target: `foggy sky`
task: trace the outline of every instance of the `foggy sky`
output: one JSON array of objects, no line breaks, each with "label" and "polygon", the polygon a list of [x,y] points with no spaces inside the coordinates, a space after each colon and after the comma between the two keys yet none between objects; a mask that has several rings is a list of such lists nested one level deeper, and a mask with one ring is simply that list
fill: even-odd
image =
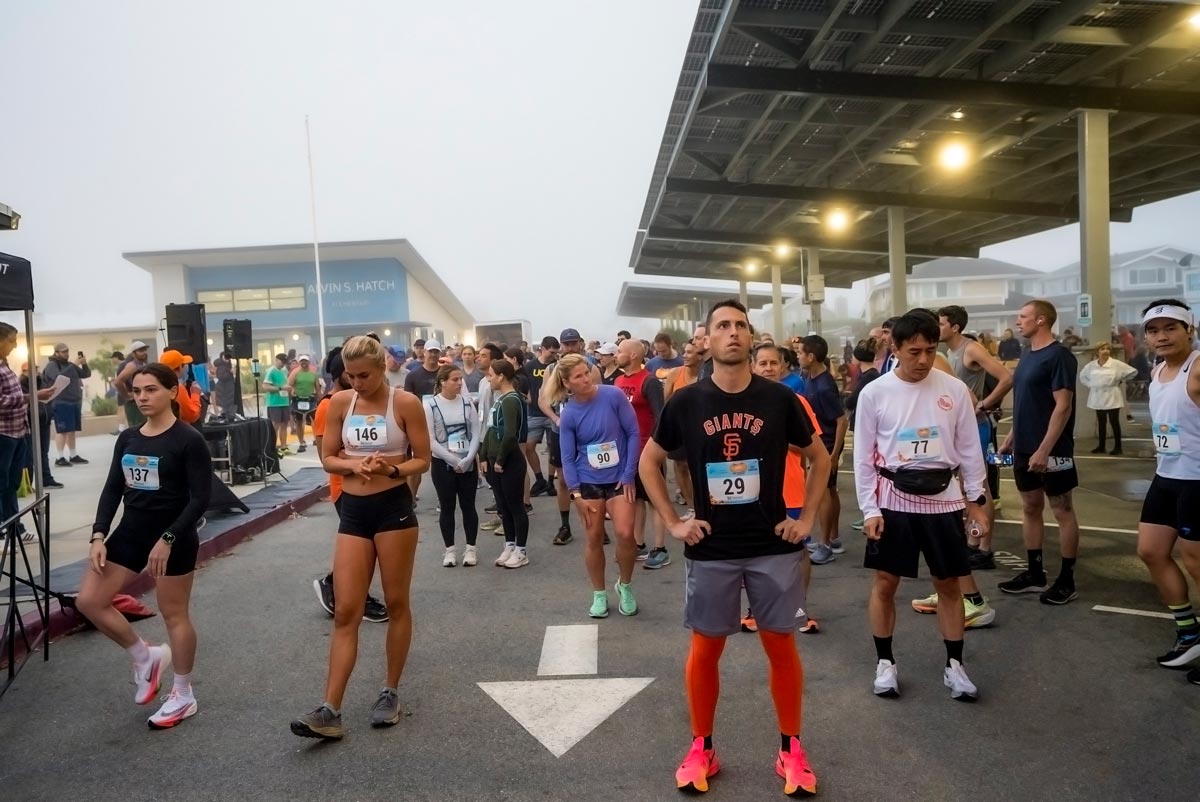
[{"label": "foggy sky", "polygon": [[[0,48],[10,69],[2,104],[6,123],[0,155],[0,199],[23,215],[21,231],[0,233],[0,248],[33,261],[39,310],[50,327],[90,328],[153,323],[163,312],[151,308],[149,276],[121,259],[120,252],[248,246],[311,241],[303,120],[311,115],[321,240],[408,238],[478,319],[532,319],[536,336],[575,325],[589,338],[606,339],[619,326],[614,307],[621,282],[635,279],[627,263],[696,10],[697,0],[611,0],[601,3],[524,0],[517,2],[213,2],[192,5],[114,0],[108,3],[48,2],[9,4],[0,23]],[[1114,251],[1170,243],[1200,251],[1200,196],[1138,211],[1133,224],[1113,227]],[[988,250],[986,255],[1048,270],[1077,259],[1078,239],[1069,228]]]}]

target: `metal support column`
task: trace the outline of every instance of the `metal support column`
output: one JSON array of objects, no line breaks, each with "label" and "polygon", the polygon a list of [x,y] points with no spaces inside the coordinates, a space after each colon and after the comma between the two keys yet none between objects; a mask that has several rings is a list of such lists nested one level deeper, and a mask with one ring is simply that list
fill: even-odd
[{"label": "metal support column", "polygon": [[1087,109],[1077,114],[1079,161],[1080,244],[1081,251],[1081,292],[1091,294],[1091,312],[1092,324],[1080,333],[1091,345],[1109,341],[1112,325],[1112,295],[1111,290],[1109,213],[1110,207],[1109,160],[1109,115],[1107,111]]},{"label": "metal support column", "polygon": [[742,278],[738,280],[739,294],[739,300],[743,306],[749,308],[748,297],[748,288],[746,278]]},{"label": "metal support column", "polygon": [[903,314],[908,308],[904,209],[899,207],[888,207],[888,216],[889,269],[891,288],[891,312],[893,316]]},{"label": "metal support column", "polygon": [[805,253],[807,260],[806,283],[806,297],[810,305],[811,329],[818,335],[823,335],[822,307],[825,295],[824,288],[824,280],[820,270],[820,263],[819,250],[815,248],[806,248]]},{"label": "metal support column", "polygon": [[783,339],[782,280],[781,282],[782,266],[774,263],[771,267],[772,293],[772,336]]}]

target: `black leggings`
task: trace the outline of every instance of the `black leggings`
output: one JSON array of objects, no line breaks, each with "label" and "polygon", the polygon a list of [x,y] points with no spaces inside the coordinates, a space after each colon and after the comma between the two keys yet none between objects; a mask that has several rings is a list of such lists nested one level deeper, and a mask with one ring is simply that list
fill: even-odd
[{"label": "black leggings", "polygon": [[1121,430],[1119,420],[1120,409],[1109,409],[1107,410],[1096,410],[1099,444],[1100,449],[1105,448],[1106,438],[1106,419],[1111,426],[1114,442],[1114,449],[1121,449]]},{"label": "black leggings", "polygon": [[444,543],[447,548],[455,546],[455,515],[456,505],[461,507],[464,530],[467,545],[476,546],[479,520],[475,504],[478,481],[478,473],[474,466],[468,471],[461,473],[455,471],[443,460],[433,457],[430,473],[438,499],[440,510],[439,524]]},{"label": "black leggings", "polygon": [[504,528],[506,542],[514,542],[519,547],[524,548],[527,542],[529,525],[528,516],[524,506],[524,480],[527,468],[527,463],[524,455],[519,449],[515,449],[502,464],[504,470],[498,474],[494,469],[494,463],[489,463],[487,479],[496,491],[497,508]]}]

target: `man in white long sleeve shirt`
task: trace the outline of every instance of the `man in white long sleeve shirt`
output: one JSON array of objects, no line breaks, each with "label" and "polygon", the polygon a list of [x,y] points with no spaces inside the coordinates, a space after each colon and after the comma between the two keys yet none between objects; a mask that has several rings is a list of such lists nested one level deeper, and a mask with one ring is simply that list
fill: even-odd
[{"label": "man in white long sleeve shirt", "polygon": [[964,608],[958,578],[970,574],[962,510],[966,505],[970,519],[984,532],[987,528],[985,485],[986,473],[970,392],[962,381],[934,368],[939,338],[939,321],[926,310],[913,310],[895,321],[891,334],[897,368],[864,388],[857,403],[854,454],[857,496],[864,518],[864,533],[869,540],[863,565],[876,571],[868,610],[878,657],[873,691],[882,697],[899,694],[898,676],[891,643],[895,625],[895,596],[902,576],[915,578],[922,553],[941,601],[936,614],[948,655],[942,678],[955,700],[972,701],[979,695],[963,669]]}]

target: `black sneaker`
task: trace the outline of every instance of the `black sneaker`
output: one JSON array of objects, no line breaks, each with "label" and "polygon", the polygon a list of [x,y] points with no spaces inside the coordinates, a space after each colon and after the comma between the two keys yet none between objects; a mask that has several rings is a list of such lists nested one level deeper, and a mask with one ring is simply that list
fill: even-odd
[{"label": "black sneaker", "polygon": [[524,507],[527,514],[532,514],[534,511],[533,505],[530,503],[524,503]]},{"label": "black sneaker", "polygon": [[328,614],[333,617],[335,606],[333,585],[331,573],[312,582],[317,595],[319,604]]},{"label": "black sneaker", "polygon": [[1047,590],[1047,580],[1044,572],[1034,573],[1027,570],[1020,573],[1012,579],[1005,582],[1001,582],[998,586],[1001,591],[1012,594],[1032,592],[1043,592]]},{"label": "black sneaker", "polygon": [[996,568],[993,552],[969,547],[969,555],[968,559],[969,567],[972,571],[979,570],[990,570]]},{"label": "black sneaker", "polygon": [[1186,676],[1187,681],[1192,684],[1200,686],[1200,668],[1192,668]]},{"label": "black sneaker", "polygon": [[48,488],[53,488],[60,489],[66,486],[64,485],[53,478],[50,478],[43,481],[43,487]]},{"label": "black sneaker", "polygon": [[89,464],[89,461],[85,459],[78,455],[76,455],[70,458],[69,462],[73,464]]},{"label": "black sneaker", "polygon": [[298,453],[305,453],[307,449],[307,446],[303,443],[301,443],[298,448]]},{"label": "black sneaker", "polygon": [[607,532],[607,530],[604,535],[603,544],[607,545],[611,544],[611,539]]},{"label": "black sneaker", "polygon": [[547,481],[545,490],[543,492],[544,495],[550,497],[556,497],[558,493],[557,488],[553,479]]},{"label": "black sneaker", "polygon": [[1172,649],[1166,653],[1156,658],[1159,665],[1168,668],[1182,668],[1188,663],[1200,657],[1200,631],[1179,635]]},{"label": "black sneaker", "polygon": [[553,545],[566,545],[572,540],[573,536],[569,526],[561,526],[553,540]]},{"label": "black sneaker", "polygon": [[368,594],[364,609],[363,620],[372,623],[386,623],[389,619],[389,614],[387,608],[382,602]]},{"label": "black sneaker", "polygon": [[1050,589],[1040,595],[1040,601],[1045,604],[1060,605],[1064,605],[1077,598],[1077,593],[1073,582],[1057,579]]},{"label": "black sneaker", "polygon": [[72,463],[64,458],[60,457],[55,460],[54,466],[58,467],[72,467]]},{"label": "black sneaker", "polygon": [[541,495],[545,491],[547,484],[544,478],[535,481],[530,489],[531,496]]}]

